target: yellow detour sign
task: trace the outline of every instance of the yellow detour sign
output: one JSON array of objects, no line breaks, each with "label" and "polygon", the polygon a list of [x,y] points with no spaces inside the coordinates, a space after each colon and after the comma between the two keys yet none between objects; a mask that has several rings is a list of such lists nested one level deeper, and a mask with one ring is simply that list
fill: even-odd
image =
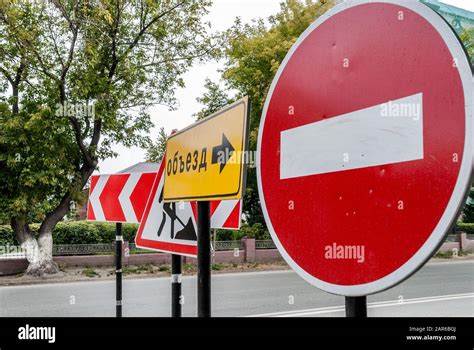
[{"label": "yellow detour sign", "polygon": [[164,202],[181,201],[200,201],[218,199],[232,199],[241,198],[245,181],[245,171],[249,102],[247,96],[200,121],[170,136],[167,141],[166,162],[163,198]]}]

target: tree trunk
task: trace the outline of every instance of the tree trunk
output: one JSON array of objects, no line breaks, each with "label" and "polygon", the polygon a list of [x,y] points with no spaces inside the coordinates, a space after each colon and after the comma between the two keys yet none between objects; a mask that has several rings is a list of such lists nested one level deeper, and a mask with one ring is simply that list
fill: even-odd
[{"label": "tree trunk", "polygon": [[[23,213],[11,219],[11,226],[16,235],[18,241],[26,253],[26,257],[29,264],[26,274],[36,276],[43,276],[49,274],[54,274],[59,272],[58,266],[53,260],[52,250],[53,246],[53,241],[52,232],[55,226],[68,212],[72,199],[70,190],[64,194],[56,208],[47,215],[42,222],[37,235],[34,234],[30,229],[26,219],[26,214]],[[82,190],[93,172],[97,164],[97,160],[95,158],[92,165],[87,164],[83,164],[80,170],[80,179],[72,183],[73,192]],[[98,142],[99,138],[98,136],[95,141]]]},{"label": "tree trunk", "polygon": [[12,219],[11,224],[21,248],[25,251],[27,260],[29,264],[26,274],[40,277],[45,275],[58,273],[59,271],[58,265],[53,261],[52,250],[53,239],[51,230],[42,232],[39,235],[35,236],[24,219],[16,217]]},{"label": "tree trunk", "polygon": [[59,268],[56,262],[54,262],[52,252],[53,243],[52,232],[48,231],[40,234],[37,239],[38,251],[37,258],[35,263],[30,263],[26,272],[27,274],[37,276],[42,276],[46,274],[54,274],[59,272]]}]

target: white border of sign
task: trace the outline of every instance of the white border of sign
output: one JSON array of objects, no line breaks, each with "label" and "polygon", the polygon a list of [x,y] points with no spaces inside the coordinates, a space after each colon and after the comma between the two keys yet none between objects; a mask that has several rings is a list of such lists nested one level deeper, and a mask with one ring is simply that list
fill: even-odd
[{"label": "white border of sign", "polygon": [[[385,0],[355,0],[340,4],[331,9],[312,23],[298,39],[286,56],[274,78],[265,102],[261,120],[258,138],[256,163],[257,167],[257,180],[263,214],[272,237],[279,251],[294,271],[311,284],[330,293],[348,296],[359,296],[371,294],[385,290],[403,281],[419,269],[435,252],[442,242],[445,235],[458,216],[459,212],[462,208],[471,184],[471,178],[473,163],[473,147],[472,142],[473,132],[473,81],[471,68],[466,54],[456,35],[446,22],[434,11],[427,6],[417,1]],[[398,5],[413,11],[424,18],[436,29],[447,45],[453,57],[458,59],[458,67],[464,91],[466,120],[466,128],[463,158],[460,169],[459,176],[448,204],[433,232],[421,248],[404,264],[396,270],[380,279],[369,283],[356,285],[341,285],[329,283],[314,277],[301,268],[289,255],[280,242],[270,220],[263,195],[260,168],[261,145],[265,119],[270,101],[277,83],[286,65],[299,46],[312,31],[332,16],[351,7],[362,5],[369,3],[386,3]]]}]

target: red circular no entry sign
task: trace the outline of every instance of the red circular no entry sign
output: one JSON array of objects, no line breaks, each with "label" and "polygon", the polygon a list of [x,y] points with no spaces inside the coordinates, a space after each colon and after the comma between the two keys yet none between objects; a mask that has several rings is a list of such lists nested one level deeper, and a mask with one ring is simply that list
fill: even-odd
[{"label": "red circular no entry sign", "polygon": [[472,149],[472,74],[466,54],[453,31],[434,11],[417,1],[352,1],[335,7],[322,16],[302,34],[281,65],[268,94],[260,126],[257,154],[258,180],[261,203],[270,232],[281,253],[294,270],[313,285],[332,293],[350,296],[371,294],[393,286],[406,278],[415,271],[433,254],[456,219],[470,184],[473,154]]}]

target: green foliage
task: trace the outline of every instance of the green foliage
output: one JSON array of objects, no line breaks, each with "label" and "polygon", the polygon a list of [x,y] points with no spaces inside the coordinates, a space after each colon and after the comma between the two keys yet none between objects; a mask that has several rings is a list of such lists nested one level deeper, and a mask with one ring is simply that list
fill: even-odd
[{"label": "green foliage", "polygon": [[201,103],[204,107],[201,111],[193,115],[197,119],[195,120],[200,120],[218,111],[227,105],[234,101],[230,98],[229,98],[226,92],[222,90],[218,84],[213,82],[207,77],[204,87],[207,91],[200,97],[196,98],[197,102]]},{"label": "green foliage", "polygon": [[213,263],[212,265],[211,263],[211,268],[213,271],[217,271],[221,270],[225,268],[225,265],[221,263]]},{"label": "green foliage", "polygon": [[[111,243],[115,240],[115,224],[111,223],[98,223],[78,221],[79,222],[62,222],[57,224],[53,231],[54,244],[88,244]],[[0,244],[3,244],[18,245],[13,230],[8,225],[0,225]],[[123,224],[122,229],[124,240],[131,242],[134,242],[135,236],[138,228],[138,224]],[[39,226],[38,224],[31,225],[32,230],[38,230]]]},{"label": "green foliage", "polygon": [[5,225],[1,225],[0,228],[0,245],[4,246],[7,245],[17,245],[16,240],[13,231],[10,226]]},{"label": "green foliage", "polygon": [[467,53],[470,58],[471,65],[474,66],[474,28],[469,28],[471,29],[466,29],[461,33],[460,37],[462,42],[465,47]]},{"label": "green foliage", "polygon": [[[269,26],[262,20],[256,21],[251,24],[242,24],[238,18],[232,27],[225,33],[223,42],[226,43],[223,52],[225,66],[221,76],[226,88],[222,90],[218,85],[208,80],[205,86],[207,91],[197,100],[206,106],[196,116],[201,118],[210,114],[229,102],[244,96],[249,96],[251,103],[250,128],[249,142],[250,150],[256,150],[258,129],[265,99],[274,76],[288,51],[303,31],[322,14],[332,7],[334,1],[290,0],[282,2],[280,12],[268,19]],[[247,184],[243,202],[243,211],[250,225],[257,223],[265,224],[259,201],[255,168],[248,168],[247,175]],[[235,96],[231,95],[236,91]]]},{"label": "green foliage", "polygon": [[272,239],[268,231],[264,225],[260,223],[256,223],[250,227],[247,223],[241,226],[240,230],[228,230],[218,229],[216,237],[218,241],[225,241],[240,240],[245,237],[252,238],[259,240],[267,240]]},{"label": "green foliage", "polygon": [[282,61],[291,47],[306,28],[333,5],[332,1],[315,1],[307,0],[303,2],[296,0],[288,0],[282,2],[280,12],[269,18],[270,28],[266,26],[263,20],[258,21],[250,25],[243,25],[240,20],[236,21],[232,28],[227,31],[226,36],[228,44],[225,50],[226,61],[223,78],[229,88],[237,90],[239,96],[249,96],[252,103],[251,120],[251,148],[255,150],[260,119],[267,94],[272,81]]},{"label": "green foliage", "polygon": [[234,232],[237,232],[233,230],[216,229],[216,240],[221,241],[229,241],[234,240]]},{"label": "green foliage", "polygon": [[[173,109],[177,104],[174,94],[176,88],[184,86],[182,76],[194,62],[203,62],[218,53],[213,39],[207,32],[209,26],[200,19],[208,13],[209,0],[184,0],[128,1],[122,0],[74,1],[58,0],[54,1],[1,1],[0,11],[0,222],[9,223],[11,217],[18,217],[29,222],[48,222],[49,227],[54,226],[68,211],[70,202],[81,198],[83,189],[100,160],[116,155],[113,148],[117,144],[146,147],[150,140],[143,136],[152,126],[148,110],[152,105],[161,104]],[[94,106],[94,112],[85,115],[76,108],[61,108],[65,106],[85,106]]]},{"label": "green foliage", "polygon": [[[75,222],[70,222],[66,223],[59,223],[55,228],[53,232],[54,244],[89,244],[112,243],[115,239],[115,224],[111,223]],[[244,236],[258,240],[270,240],[271,237],[267,229],[261,223],[257,223],[251,226],[247,224],[242,225],[241,230],[228,230],[218,229],[216,240],[223,241],[241,240]],[[0,225],[0,245],[17,245],[14,233],[9,225]],[[138,229],[138,224],[123,224],[122,230],[125,241],[134,242],[135,237]],[[456,230],[465,232],[468,234],[474,234],[474,223],[464,223],[458,222]],[[38,224],[31,225],[33,230],[38,230],[39,226]]]},{"label": "green foliage", "polygon": [[462,223],[458,222],[457,225],[457,230],[460,231],[464,232],[468,234],[474,234],[474,223]]},{"label": "green foliage", "polygon": [[126,274],[140,274],[145,273],[145,274],[154,272],[154,266],[150,264],[146,264],[144,265],[131,265],[133,266],[128,265],[123,267],[123,273]]},{"label": "green foliage", "polygon": [[263,215],[262,209],[260,203],[256,174],[256,167],[247,167],[247,178],[245,191],[243,199],[243,212],[245,215],[248,224],[252,226],[257,223],[261,224],[266,225]]},{"label": "green foliage", "polygon": [[[123,224],[122,227],[122,233],[125,241],[133,242],[135,241],[135,237],[138,229],[139,224]],[[114,237],[115,235],[115,230],[114,232]]]},{"label": "green foliage", "polygon": [[[53,231],[53,236],[55,244],[84,244],[107,243],[112,243],[115,239],[115,224],[111,223],[104,223],[80,222],[76,222],[58,223]],[[122,224],[122,233],[125,241],[133,242],[138,228],[138,224]]]},{"label": "green foliage", "polygon": [[260,223],[256,223],[251,226],[247,225],[242,225],[241,229],[240,230],[243,238],[244,237],[254,238],[257,240],[267,240],[271,239],[271,237],[268,231],[264,225]]},{"label": "green foliage", "polygon": [[[98,223],[92,222],[78,221],[76,222],[62,222],[57,224],[53,231],[54,244],[89,244],[112,243],[115,239],[115,223]],[[239,240],[246,236],[250,238],[254,238],[258,240],[264,240],[271,239],[269,233],[262,224],[257,223],[252,226],[246,224],[242,225],[241,230],[229,230],[217,229],[217,240],[224,241]],[[18,245],[13,231],[9,225],[0,225],[0,245]],[[138,224],[122,224],[122,230],[123,236],[125,241],[134,242],[138,228]],[[31,228],[37,231],[40,224],[32,224]]]},{"label": "green foliage", "polygon": [[90,268],[84,268],[86,269],[82,270],[82,274],[86,276],[91,278],[96,277],[100,276],[99,275],[94,269]]},{"label": "green foliage", "polygon": [[[222,89],[218,85],[207,78],[204,87],[207,90],[202,97],[196,98],[197,102],[203,104],[204,108],[199,112],[193,115],[198,120],[202,119],[216,112],[232,102],[233,102]],[[166,151],[166,144],[168,137],[162,127],[155,142],[150,142],[147,147],[146,160],[150,162],[160,162]]]},{"label": "green foliage", "polygon": [[463,222],[466,223],[474,223],[474,188],[471,188],[467,202],[463,210]]},{"label": "green foliage", "polygon": [[168,136],[167,136],[163,127],[161,127],[159,132],[158,135],[156,143],[150,142],[148,146],[147,147],[146,160],[149,162],[153,162],[160,163],[166,151],[166,145]]},{"label": "green foliage", "polygon": [[194,264],[184,264],[182,268],[184,272],[193,272],[197,271],[197,266]]},{"label": "green foliage", "polygon": [[158,267],[158,271],[163,272],[169,272],[171,270],[171,266],[167,264],[163,264]]},{"label": "green foliage", "polygon": [[98,243],[102,243],[101,235],[103,231],[99,231],[98,227],[92,223],[84,222],[79,222],[71,224],[58,224],[53,232],[53,235],[55,244],[79,244]]},{"label": "green foliage", "polygon": [[438,251],[434,256],[434,258],[449,259],[453,258],[458,257],[466,256],[470,254],[470,252],[462,250],[457,251],[451,250],[447,251]]}]

